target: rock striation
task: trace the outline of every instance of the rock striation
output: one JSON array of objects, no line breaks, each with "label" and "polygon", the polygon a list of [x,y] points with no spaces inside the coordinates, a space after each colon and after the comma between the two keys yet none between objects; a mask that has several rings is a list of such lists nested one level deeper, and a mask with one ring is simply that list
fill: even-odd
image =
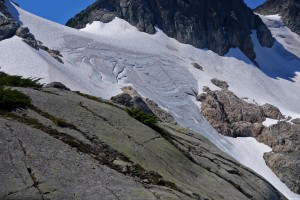
[{"label": "rock striation", "polygon": [[190,44],[198,48],[207,48],[221,55],[227,53],[230,48],[237,47],[252,60],[256,59],[252,41],[250,37],[252,30],[256,30],[258,39],[262,46],[271,47],[274,41],[272,35],[266,26],[259,17],[252,12],[242,0],[218,0],[214,1],[208,0],[149,0],[97,0],[95,3],[68,21],[66,25],[72,27],[80,29],[85,27],[89,23],[96,21],[100,21],[106,23],[112,21],[116,16],[127,21],[134,26],[136,26],[138,30],[152,34],[156,32],[155,28],[157,27],[163,31],[170,37],[174,38],[183,43]]},{"label": "rock striation", "polygon": [[300,24],[299,20],[300,16],[300,1],[298,0],[267,0],[265,3],[255,9],[255,13],[256,12],[263,15],[273,15],[278,14],[281,16],[284,23],[287,26],[294,32],[300,35]]},{"label": "rock striation", "polygon": [[206,139],[190,130],[167,123],[158,123],[151,128],[144,125],[132,118],[121,108],[110,102],[95,97],[51,87],[38,89],[22,88],[15,88],[32,98],[32,103],[30,107],[9,112],[0,112],[0,153],[2,160],[0,164],[1,173],[0,192],[0,199],[110,199],[115,200],[154,199],[184,199],[188,200],[197,199],[225,199],[240,200],[253,199],[282,200],[286,199],[269,183],[252,171],[246,168],[218,149]]}]

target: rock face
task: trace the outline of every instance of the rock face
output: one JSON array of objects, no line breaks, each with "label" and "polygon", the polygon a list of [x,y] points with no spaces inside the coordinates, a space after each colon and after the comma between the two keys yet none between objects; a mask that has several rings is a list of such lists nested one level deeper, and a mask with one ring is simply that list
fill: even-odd
[{"label": "rock face", "polygon": [[[238,98],[235,94],[228,90],[215,91],[211,91],[207,88],[205,88],[206,93],[201,94],[197,98],[197,100],[201,101],[201,112],[203,115],[218,132],[224,135],[234,137],[243,137],[256,136],[260,134],[263,129],[260,125],[265,119],[263,111],[261,107],[257,105],[248,103]],[[224,84],[227,86],[224,88],[227,88],[228,84]]]},{"label": "rock face", "polygon": [[152,34],[155,34],[155,25],[162,30],[169,36],[176,39],[180,42],[190,44],[199,48],[207,48],[223,56],[232,47],[237,47],[251,59],[254,60],[255,54],[250,36],[252,30],[256,30],[258,38],[262,46],[271,47],[274,41],[270,32],[260,18],[251,11],[242,0],[218,0],[214,1],[208,0],[175,0],[99,0],[67,22],[68,26],[80,29],[85,27],[87,23],[91,23],[94,21],[101,21],[105,23],[112,21],[116,17],[122,18],[138,28],[138,30]]},{"label": "rock face", "polygon": [[273,119],[275,119],[279,120],[284,119],[284,116],[283,116],[278,108],[272,105],[268,104],[264,104],[262,107],[264,115],[265,115],[265,117]]},{"label": "rock face", "polygon": [[300,14],[300,1],[298,0],[267,0],[265,3],[255,9],[255,13],[256,12],[263,15],[271,15],[278,14],[281,16],[284,23],[287,26],[294,32],[300,35],[300,20],[299,22]]},{"label": "rock face", "polygon": [[16,32],[19,27],[19,25],[11,16],[7,10],[6,6],[4,5],[4,1],[2,0],[0,0],[0,41],[11,37],[14,36]]},{"label": "rock face", "polygon": [[244,167],[219,150],[206,139],[191,131],[170,124],[162,123],[157,124],[151,129],[132,118],[122,109],[100,99],[69,91],[52,88],[44,88],[40,90],[26,88],[17,88],[32,99],[32,107],[8,113],[0,112],[0,153],[2,160],[0,164],[0,199],[114,199],[131,199],[184,199],[188,200],[195,199],[227,199],[238,200],[255,199],[278,200],[286,199],[267,182],[250,170]]},{"label": "rock face", "polygon": [[[201,111],[203,115],[218,132],[224,135],[234,137],[254,137],[259,141],[271,147],[273,151],[265,154],[266,163],[289,188],[296,193],[300,194],[300,151],[299,147],[300,143],[300,130],[299,119],[292,120],[293,124],[289,122],[280,121],[275,125],[273,125],[268,128],[262,124],[266,117],[278,120],[284,119],[283,115],[277,107],[269,104],[260,105],[248,103],[239,98],[230,91],[225,88],[220,91],[211,91],[208,87],[204,87],[205,93],[198,95],[197,100],[201,102]],[[226,82],[217,81],[217,86],[221,82],[223,83],[220,87],[224,84],[227,86]]]},{"label": "rock face", "polygon": [[273,151],[269,153],[266,153],[264,157],[268,165],[275,173],[290,189],[296,193],[300,194],[300,132],[300,125],[294,125],[288,122],[278,122],[277,124],[270,126],[268,130],[263,132],[257,139],[263,142],[271,147]]}]

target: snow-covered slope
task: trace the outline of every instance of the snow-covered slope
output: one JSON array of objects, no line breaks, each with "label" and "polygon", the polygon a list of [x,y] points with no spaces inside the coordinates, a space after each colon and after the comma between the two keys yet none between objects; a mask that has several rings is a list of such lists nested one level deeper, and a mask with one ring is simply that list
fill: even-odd
[{"label": "snow-covered slope", "polygon": [[[284,114],[295,117],[300,117],[300,106],[297,102],[300,98],[300,81],[299,77],[300,65],[300,60],[289,52],[296,53],[289,49],[285,49],[279,42],[271,49],[263,48],[256,42],[255,50],[259,53],[256,62],[260,65],[261,70],[254,65],[237,49],[232,49],[224,58],[210,51],[197,49],[189,45],[180,44],[175,40],[168,37],[159,30],[154,36],[139,32],[127,22],[117,18],[109,24],[96,22],[79,31],[37,17],[7,2],[10,11],[24,26],[28,26],[37,39],[41,41],[50,48],[59,50],[63,56],[63,60],[65,64],[61,64],[44,52],[33,49],[16,37],[0,42],[0,62],[1,70],[13,74],[43,78],[45,82],[59,81],[65,84],[73,90],[77,90],[106,98],[121,93],[121,88],[130,85],[142,95],[151,99],[170,112],[181,125],[190,128],[207,137],[221,149],[268,180],[280,191],[290,199],[300,199],[300,196],[293,193],[286,187],[266,165],[263,156],[264,152],[271,151],[269,147],[259,143],[253,138],[227,138],[217,133],[201,115],[199,111],[200,103],[195,101],[194,92],[200,92],[203,86],[208,86],[212,89],[216,89],[209,81],[214,77],[228,82],[231,90],[241,97],[246,97],[260,104],[267,102],[279,107]],[[200,64],[205,71],[197,70],[190,64],[194,62]],[[257,40],[254,35],[252,40]],[[299,42],[300,38],[296,38]]]}]

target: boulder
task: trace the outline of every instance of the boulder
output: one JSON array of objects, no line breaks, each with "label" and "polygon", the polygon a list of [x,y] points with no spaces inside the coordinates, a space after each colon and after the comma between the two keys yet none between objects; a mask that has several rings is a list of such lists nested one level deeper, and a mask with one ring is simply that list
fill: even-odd
[{"label": "boulder", "polygon": [[137,96],[131,97],[129,94],[123,93],[118,95],[110,98],[115,103],[131,108],[137,109],[142,111],[146,113],[153,114],[153,113],[146,103],[145,102],[140,96]]},{"label": "boulder", "polygon": [[191,63],[191,65],[195,68],[200,70],[203,71],[203,67],[201,66],[197,63]]},{"label": "boulder", "polygon": [[298,118],[294,119],[291,121],[291,122],[297,125],[300,125],[300,119]]},{"label": "boulder", "polygon": [[112,97],[111,96],[111,100],[115,103],[128,107],[132,107],[133,105],[133,100],[131,96],[125,93],[123,93],[116,96]]},{"label": "boulder", "polygon": [[44,86],[46,88],[57,88],[57,89],[70,91],[70,89],[63,84],[59,82],[54,82],[50,83]]},{"label": "boulder", "polygon": [[222,89],[228,89],[229,87],[228,83],[224,81],[219,80],[215,78],[214,78],[210,80],[212,81],[211,82],[218,87]]},{"label": "boulder", "polygon": [[6,39],[10,38],[14,36],[19,26],[17,22],[10,18],[8,18],[2,15],[0,15],[0,41]]},{"label": "boulder", "polygon": [[278,120],[284,119],[284,117],[278,108],[270,104],[264,104],[262,107],[263,112],[265,116],[265,117],[273,119]]}]

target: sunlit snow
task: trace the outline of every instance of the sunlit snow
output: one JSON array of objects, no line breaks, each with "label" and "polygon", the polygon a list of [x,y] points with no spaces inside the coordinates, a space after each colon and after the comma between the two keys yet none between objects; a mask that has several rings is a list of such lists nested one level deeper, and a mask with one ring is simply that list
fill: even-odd
[{"label": "sunlit snow", "polygon": [[[289,199],[300,199],[300,196],[293,193],[286,187],[266,165],[262,155],[272,150],[267,146],[259,143],[253,138],[228,138],[217,133],[199,113],[200,103],[195,101],[194,93],[200,93],[203,86],[208,86],[212,89],[218,89],[210,83],[210,79],[217,78],[228,82],[230,89],[240,97],[245,97],[260,104],[269,103],[279,107],[286,116],[300,117],[300,89],[300,81],[299,77],[300,65],[299,56],[292,46],[286,47],[281,45],[280,39],[272,49],[261,47],[253,32],[253,38],[258,56],[256,60],[261,69],[257,68],[239,49],[231,49],[225,58],[210,51],[198,49],[186,44],[182,44],[168,37],[158,29],[156,35],[151,35],[137,31],[135,27],[118,18],[107,24],[96,22],[79,31],[49,21],[33,15],[7,2],[11,13],[41,41],[50,48],[59,50],[63,56],[64,64],[59,63],[45,52],[35,50],[16,37],[0,42],[0,66],[3,71],[28,77],[41,77],[45,82],[60,81],[72,89],[107,98],[120,93],[122,87],[130,85],[142,95],[153,100],[162,107],[167,109],[182,126],[190,128],[208,138],[217,146],[243,164],[264,177]],[[203,67],[204,71],[200,71],[192,66],[194,61]],[[292,35],[299,42],[299,36]],[[279,31],[275,27],[273,31]]]}]

